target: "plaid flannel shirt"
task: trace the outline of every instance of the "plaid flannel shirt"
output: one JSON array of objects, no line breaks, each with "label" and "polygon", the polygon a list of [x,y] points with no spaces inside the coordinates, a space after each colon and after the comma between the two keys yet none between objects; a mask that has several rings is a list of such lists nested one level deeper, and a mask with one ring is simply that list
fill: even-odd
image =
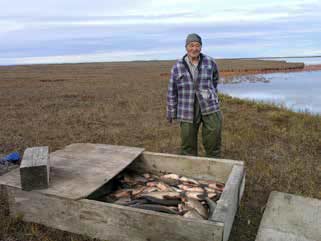
[{"label": "plaid flannel shirt", "polygon": [[194,110],[194,98],[197,97],[199,102],[202,115],[218,112],[220,110],[217,89],[219,74],[217,65],[212,58],[201,53],[199,63],[197,67],[199,75],[194,83],[188,65],[184,59],[186,55],[175,63],[171,71],[171,76],[168,84],[167,105],[167,119],[176,119],[180,121],[193,122]]}]

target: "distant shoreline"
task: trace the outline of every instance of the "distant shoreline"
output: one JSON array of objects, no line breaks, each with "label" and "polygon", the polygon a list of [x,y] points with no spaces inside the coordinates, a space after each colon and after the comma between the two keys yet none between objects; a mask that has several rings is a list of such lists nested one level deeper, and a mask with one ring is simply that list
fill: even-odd
[{"label": "distant shoreline", "polygon": [[284,56],[268,57],[249,57],[233,58],[223,58],[226,59],[238,59],[240,60],[245,59],[243,60],[250,59],[264,59],[262,60],[267,59],[286,59],[295,58],[293,59],[298,58],[321,58],[321,55],[316,55],[314,56]]},{"label": "distant shoreline", "polygon": [[[132,68],[136,69],[139,68],[145,68],[145,70],[152,71],[157,75],[157,71],[160,70],[162,71],[158,74],[162,77],[168,78],[170,74],[170,70],[175,62],[175,60],[150,60],[146,61],[128,61],[106,62],[69,63],[43,64],[32,64],[18,65],[0,66],[0,74],[13,73],[30,73],[41,71],[45,72],[48,71],[68,71],[71,69],[79,71],[83,71],[85,70],[97,74],[101,70],[110,70]],[[306,65],[302,62],[289,62],[282,60],[243,59],[215,59],[218,65],[221,76],[256,74],[282,72],[314,71],[321,70],[321,64]]]},{"label": "distant shoreline", "polygon": [[243,75],[258,74],[278,73],[300,72],[318,71],[321,70],[321,64],[317,64],[313,65],[305,65],[304,68],[296,68],[282,69],[276,70],[278,69],[272,70],[258,70],[240,71],[222,71],[220,74],[223,76]]},{"label": "distant shoreline", "polygon": [[[45,65],[56,65],[73,64],[71,65],[78,64],[92,64],[113,63],[118,64],[127,63],[135,63],[156,62],[173,62],[177,60],[178,59],[166,60],[156,59],[154,59],[149,60],[127,60],[119,61],[89,62],[61,62],[35,63],[11,64],[0,64],[0,67],[24,66]],[[300,59],[321,58],[321,55],[317,55],[315,56],[285,56],[265,57],[250,57],[230,58],[214,58],[215,60],[222,61],[226,61],[247,60],[265,60],[269,61],[273,60],[278,61],[282,61],[282,59],[296,59],[296,58]]]}]

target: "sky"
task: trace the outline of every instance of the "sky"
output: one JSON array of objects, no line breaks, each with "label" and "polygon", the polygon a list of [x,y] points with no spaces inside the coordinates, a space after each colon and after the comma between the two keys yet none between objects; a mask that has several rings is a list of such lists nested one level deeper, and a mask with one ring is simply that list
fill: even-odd
[{"label": "sky", "polygon": [[249,0],[231,0],[227,1],[205,0],[119,0],[115,1],[101,0],[30,0],[26,1],[16,0],[0,0],[0,65],[30,64],[45,63],[68,63],[118,61],[147,60],[171,60],[180,58],[185,52],[185,40],[188,33],[196,32],[202,37],[203,43],[202,52],[215,58],[225,58],[287,56],[321,55],[321,20],[320,16],[321,0],[271,0],[267,1]]}]

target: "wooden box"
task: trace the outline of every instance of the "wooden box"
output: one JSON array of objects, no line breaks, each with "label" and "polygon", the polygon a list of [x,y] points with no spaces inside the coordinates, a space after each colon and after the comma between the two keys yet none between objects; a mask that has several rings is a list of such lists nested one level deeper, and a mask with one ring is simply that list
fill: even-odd
[{"label": "wooden box", "polygon": [[[19,170],[14,170],[0,177],[0,190],[7,198],[11,216],[22,216],[24,221],[37,223],[58,229],[110,241],[158,241],[162,240],[171,241],[227,241],[229,236],[237,209],[244,190],[245,180],[244,164],[240,161],[196,157],[147,152],[140,148],[97,144],[79,144],[70,145],[61,150],[56,151],[50,154],[51,166],[50,177],[51,181],[48,189],[28,191],[22,191],[20,183]],[[92,199],[96,193],[108,189],[108,185],[115,176],[124,170],[134,171],[140,173],[149,172],[153,173],[166,172],[171,172],[191,177],[213,179],[225,183],[225,187],[211,220],[195,220],[173,215],[97,201]]]}]

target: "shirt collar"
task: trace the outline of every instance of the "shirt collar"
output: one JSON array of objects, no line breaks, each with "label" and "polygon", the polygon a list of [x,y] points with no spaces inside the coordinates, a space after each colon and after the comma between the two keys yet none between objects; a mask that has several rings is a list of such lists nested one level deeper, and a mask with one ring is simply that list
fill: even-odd
[{"label": "shirt collar", "polygon": [[199,55],[197,64],[193,64],[187,54],[185,57],[185,61],[189,63],[189,64],[193,66],[193,65],[196,66],[197,66],[200,61],[200,55]]}]

